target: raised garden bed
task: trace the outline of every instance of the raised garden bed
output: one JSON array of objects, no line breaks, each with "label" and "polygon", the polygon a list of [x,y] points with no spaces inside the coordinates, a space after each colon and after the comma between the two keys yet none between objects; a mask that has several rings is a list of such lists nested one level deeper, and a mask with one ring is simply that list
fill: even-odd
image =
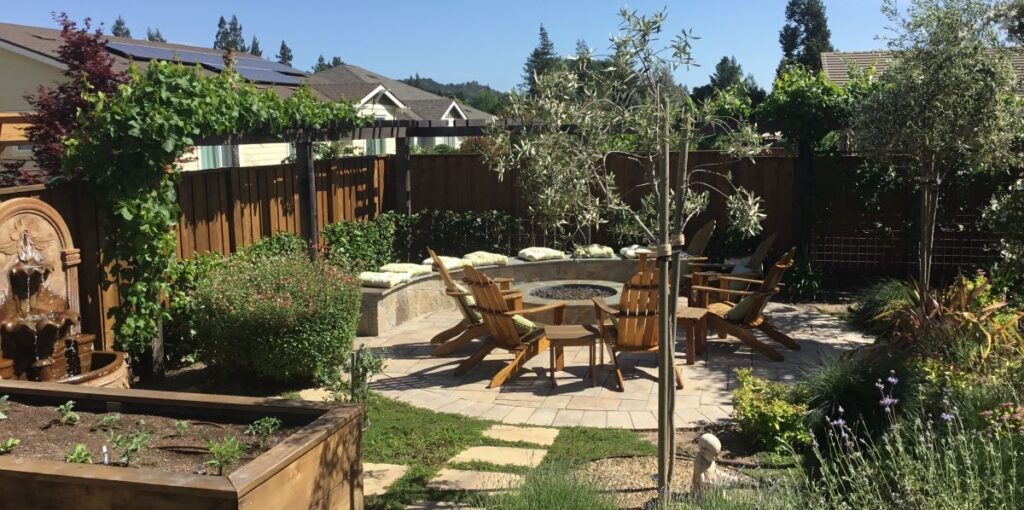
[{"label": "raised garden bed", "polygon": [[[76,387],[49,383],[1,381],[0,395],[8,395],[7,420],[0,423],[0,442],[12,436],[23,442],[0,459],[0,508],[72,508],[79,510],[118,508],[175,509],[301,508],[362,509],[362,496],[360,407],[283,400],[187,393]],[[103,465],[99,447],[107,443],[99,422],[113,413],[120,413],[119,427],[114,433],[130,434],[141,427],[152,434],[149,444],[129,466]],[[208,441],[234,437],[245,444],[246,454],[223,476],[199,473],[215,471],[202,465],[210,456],[205,450]],[[281,428],[267,438],[262,448],[255,436],[244,434],[249,423],[266,417],[280,419]],[[66,463],[63,456],[78,443],[86,444],[95,464]],[[72,399],[80,419],[76,425],[61,425],[56,407]],[[174,426],[178,420],[188,423],[188,431],[181,435],[182,425]],[[110,451],[110,462],[117,463],[118,451]]]}]

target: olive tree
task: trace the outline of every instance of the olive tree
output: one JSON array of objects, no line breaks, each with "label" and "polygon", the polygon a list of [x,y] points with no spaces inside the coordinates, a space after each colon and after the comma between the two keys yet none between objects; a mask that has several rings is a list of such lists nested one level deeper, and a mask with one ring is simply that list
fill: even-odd
[{"label": "olive tree", "polygon": [[[723,150],[737,157],[750,157],[764,150],[755,128],[738,120],[716,116],[715,107],[694,102],[675,85],[670,75],[681,66],[692,66],[690,33],[682,32],[663,48],[657,47],[666,16],[662,11],[648,17],[623,9],[620,32],[612,38],[612,55],[599,66],[588,50],[574,56],[569,66],[537,76],[532,95],[512,94],[505,117],[520,128],[495,125],[488,130],[494,142],[484,156],[487,163],[502,175],[515,171],[535,220],[585,237],[590,228],[600,226],[609,212],[617,211],[631,217],[648,242],[656,247],[659,276],[659,336],[663,339],[675,338],[675,311],[678,297],[680,259],[684,246],[683,229],[707,204],[712,193],[724,197],[731,227],[752,236],[760,231],[762,215],[760,199],[747,190],[734,186],[728,173],[713,165],[689,168],[688,150],[704,137],[717,137]],[[674,400],[673,341],[659,342],[659,489],[666,496],[674,452],[673,417]],[[643,186],[656,198],[658,213],[656,222],[630,209],[621,197],[630,190],[619,190],[608,162],[614,155],[635,161],[648,176]],[[679,149],[678,169],[672,179],[670,155],[674,147]]]},{"label": "olive tree", "polygon": [[854,133],[857,149],[873,162],[894,175],[913,180],[920,193],[918,282],[926,292],[930,283],[936,218],[945,180],[974,172],[1008,167],[1021,157],[1014,149],[1014,138],[1019,131],[1022,113],[1017,95],[1020,90],[994,20],[991,3],[981,0],[913,0],[905,11],[898,8],[894,0],[886,0],[883,9],[895,30],[889,44],[895,59],[879,79],[879,85],[866,94],[854,115]]}]

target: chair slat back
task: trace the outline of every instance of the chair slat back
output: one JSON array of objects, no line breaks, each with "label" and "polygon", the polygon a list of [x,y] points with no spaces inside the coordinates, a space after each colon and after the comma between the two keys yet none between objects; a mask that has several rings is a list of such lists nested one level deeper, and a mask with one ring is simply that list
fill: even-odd
[{"label": "chair slat back", "polygon": [[[770,298],[779,292],[779,285],[785,273],[794,264],[795,248],[793,248],[786,253],[771,267],[758,290],[751,295],[746,297],[734,306],[738,307],[742,305],[750,307],[744,318],[744,323],[751,323],[760,317]],[[752,304],[746,305],[742,302],[746,300],[752,300]]]},{"label": "chair slat back", "polygon": [[510,350],[520,349],[523,344],[520,336],[516,329],[513,319],[504,312],[512,311],[498,284],[479,271],[471,267],[466,267],[464,271],[465,279],[476,302],[476,310],[482,315],[494,342],[503,348]]},{"label": "chair slat back", "polygon": [[761,273],[763,263],[777,236],[777,232],[772,234],[764,238],[752,254],[747,262],[746,266],[750,269]]},{"label": "chair slat back", "polygon": [[639,254],[639,271],[623,286],[617,318],[617,347],[629,349],[642,349],[653,348],[658,345],[658,305],[659,301],[658,284],[658,271],[650,266],[646,254]]},{"label": "chair slat back", "polygon": [[685,251],[690,255],[698,257],[703,255],[708,245],[716,226],[716,220],[711,220],[699,229],[692,237],[689,242],[685,247]]},{"label": "chair slat back", "polygon": [[[455,281],[436,253],[429,247],[427,249],[428,253],[439,273],[443,283],[447,291],[456,292],[461,291],[456,285]],[[454,298],[458,308],[465,319],[472,323],[478,323],[479,318],[475,318],[471,310],[467,309],[465,299]]]}]

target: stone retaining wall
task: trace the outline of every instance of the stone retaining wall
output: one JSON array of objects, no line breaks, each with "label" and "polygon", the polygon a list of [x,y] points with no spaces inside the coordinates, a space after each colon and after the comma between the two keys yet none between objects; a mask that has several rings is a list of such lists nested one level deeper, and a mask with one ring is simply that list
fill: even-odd
[{"label": "stone retaining wall", "polygon": [[[377,336],[405,322],[439,310],[455,309],[452,299],[444,294],[444,287],[437,273],[419,277],[405,284],[389,289],[363,288],[361,315],[357,332],[358,336]],[[624,283],[636,270],[637,261],[617,258],[611,259],[566,260],[527,262],[513,257],[507,266],[487,266],[478,268],[488,276],[513,278],[517,283],[564,280],[605,280]],[[461,271],[453,271],[452,276],[457,279],[461,279]]]}]

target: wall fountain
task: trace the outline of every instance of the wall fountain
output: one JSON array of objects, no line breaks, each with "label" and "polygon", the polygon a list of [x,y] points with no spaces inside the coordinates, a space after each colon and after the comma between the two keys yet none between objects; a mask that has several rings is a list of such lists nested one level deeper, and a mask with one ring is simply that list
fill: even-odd
[{"label": "wall fountain", "polygon": [[79,251],[73,247],[68,229],[60,215],[46,203],[32,198],[16,198],[0,203],[0,379],[15,379],[112,387],[129,387],[130,377],[124,353],[94,349],[95,335],[81,333],[78,282]]}]

